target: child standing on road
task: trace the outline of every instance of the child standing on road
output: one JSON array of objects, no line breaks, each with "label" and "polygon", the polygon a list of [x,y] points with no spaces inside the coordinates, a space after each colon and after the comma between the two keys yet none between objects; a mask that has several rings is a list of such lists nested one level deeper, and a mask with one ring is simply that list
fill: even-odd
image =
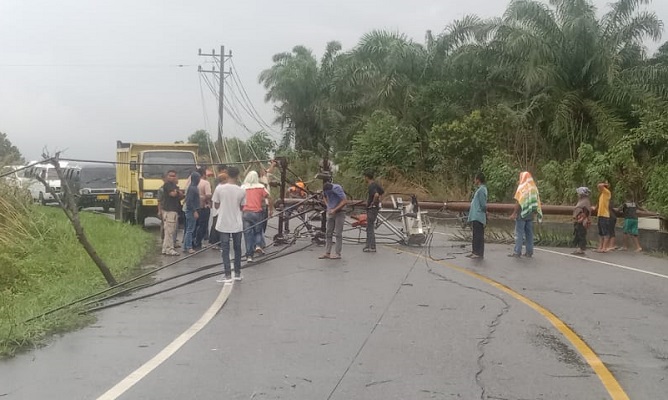
[{"label": "child standing on road", "polygon": [[579,199],[573,211],[574,225],[574,244],[578,249],[571,254],[578,255],[584,255],[587,247],[587,231],[590,225],[591,205],[590,199],[591,191],[586,187],[581,187],[575,190]]},{"label": "child standing on road", "polygon": [[384,193],[384,189],[374,179],[374,171],[368,170],[363,174],[368,187],[367,212],[366,237],[366,245],[363,251],[376,253],[376,247],[375,226],[381,203],[381,197]]},{"label": "child standing on road", "polygon": [[608,228],[609,238],[607,250],[609,252],[617,250],[616,239],[616,234],[617,216],[615,207],[612,199],[609,203],[609,230]]},{"label": "child standing on road", "polygon": [[623,229],[624,235],[624,245],[622,249],[624,251],[628,250],[628,244],[629,238],[636,244],[636,252],[642,252],[638,237],[638,221],[637,212],[638,206],[632,199],[630,195],[622,207],[622,211],[624,218],[624,225]]}]

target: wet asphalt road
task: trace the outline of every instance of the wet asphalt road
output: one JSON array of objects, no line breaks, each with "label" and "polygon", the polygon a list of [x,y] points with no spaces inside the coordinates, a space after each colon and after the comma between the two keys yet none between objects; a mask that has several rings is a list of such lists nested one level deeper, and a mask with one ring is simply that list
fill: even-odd
[{"label": "wet asphalt road", "polygon": [[[472,270],[498,281],[547,308],[569,325],[599,355],[632,399],[665,399],[668,392],[668,331],[668,279],[590,261],[537,251],[534,260],[507,258],[508,246],[488,245],[485,261],[475,262],[464,258],[459,248],[438,236],[431,251],[432,258],[454,258],[438,262],[401,251],[421,252],[417,249],[382,247],[377,254],[361,253],[361,246],[345,245],[343,261],[316,260],[322,249],[314,247],[244,270],[244,282],[236,283],[226,304],[214,319],[177,352],[120,397],[124,399],[609,399],[604,385],[574,346],[539,313],[498,289],[452,268],[457,266]],[[218,295],[222,287],[212,278],[157,296],[100,312],[95,325],[54,339],[49,345],[0,363],[0,395],[4,399],[94,399],[146,362],[198,319]],[[668,260],[641,255],[617,253],[591,257],[668,276]],[[219,253],[212,250],[158,274],[165,277],[218,261]],[[295,246],[307,246],[309,241],[299,241]]]}]

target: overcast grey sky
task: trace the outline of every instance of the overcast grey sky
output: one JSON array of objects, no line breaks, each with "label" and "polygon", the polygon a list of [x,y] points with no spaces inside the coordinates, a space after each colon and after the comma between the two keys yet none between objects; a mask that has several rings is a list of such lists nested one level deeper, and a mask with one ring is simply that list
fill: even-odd
[{"label": "overcast grey sky", "polygon": [[[197,129],[208,128],[215,139],[217,107],[212,94],[204,92],[209,123],[205,126],[197,66],[208,60],[197,56],[197,48],[208,51],[223,44],[233,51],[235,63],[252,100],[265,120],[273,121],[272,106],[264,103],[264,89],[256,82],[260,71],[270,66],[272,55],[302,44],[321,54],[327,41],[339,40],[346,50],[354,45],[362,34],[373,29],[397,30],[422,43],[426,29],[438,33],[451,21],[471,13],[486,17],[501,15],[508,2],[500,0],[374,0],[340,1],[256,0],[163,1],[151,0],[0,0],[0,128],[29,160],[38,158],[44,145],[52,151],[66,149],[66,156],[79,158],[114,159],[115,141],[181,141]],[[246,138],[248,134],[227,117],[224,134]],[[649,6],[668,22],[668,1],[661,0]],[[247,117],[246,125],[254,131],[259,126]],[[599,9],[610,1],[594,0]]]}]

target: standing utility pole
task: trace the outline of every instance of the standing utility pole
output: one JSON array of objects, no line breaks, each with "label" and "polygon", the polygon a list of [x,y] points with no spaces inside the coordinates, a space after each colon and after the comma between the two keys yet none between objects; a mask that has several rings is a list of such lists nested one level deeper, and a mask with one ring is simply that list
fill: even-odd
[{"label": "standing utility pole", "polygon": [[220,69],[218,72],[215,66],[210,70],[204,70],[200,65],[197,70],[201,73],[210,73],[219,75],[219,91],[218,98],[219,102],[218,117],[218,130],[217,143],[221,145],[223,144],[223,125],[224,103],[224,79],[231,73],[225,70],[225,64],[226,60],[232,57],[232,51],[225,55],[225,47],[221,45],[219,54],[217,54],[214,48],[210,54],[204,54],[200,48],[198,54],[199,56],[212,57],[217,60],[220,65]]}]

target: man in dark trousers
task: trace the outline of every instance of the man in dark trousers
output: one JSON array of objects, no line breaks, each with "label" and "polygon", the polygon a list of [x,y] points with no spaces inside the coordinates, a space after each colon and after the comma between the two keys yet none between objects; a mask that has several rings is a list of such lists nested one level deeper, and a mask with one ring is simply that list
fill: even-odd
[{"label": "man in dark trousers", "polygon": [[481,172],[475,175],[475,183],[478,187],[471,202],[468,218],[468,221],[472,228],[472,253],[466,256],[469,258],[476,259],[480,259],[484,257],[484,232],[487,219],[487,204],[488,192],[485,183],[486,182],[484,174]]},{"label": "man in dark trousers", "polygon": [[376,222],[381,203],[381,197],[384,193],[383,187],[374,180],[374,171],[368,170],[364,172],[364,177],[368,186],[367,214],[366,227],[366,245],[363,251],[366,252],[376,252],[375,224]]},{"label": "man in dark trousers", "polygon": [[[218,211],[215,207],[211,207],[211,214],[212,218],[211,229],[209,235],[209,245],[217,245],[212,248],[215,250],[220,250],[219,241],[220,243],[220,237],[219,233],[216,229],[217,222],[218,216]],[[216,179],[217,183],[214,192],[217,187],[226,183],[228,178],[227,171],[227,166],[223,164],[218,166],[218,175]]]},{"label": "man in dark trousers", "polygon": [[239,186],[237,182],[239,175],[239,169],[231,166],[228,170],[228,178],[227,183],[217,186],[212,199],[214,207],[218,210],[218,217],[216,225],[216,229],[220,234],[220,242],[222,250],[222,257],[224,269],[224,278],[216,281],[220,283],[231,283],[232,279],[230,253],[230,242],[231,240],[234,252],[234,280],[238,281],[242,281],[241,270],[241,257],[242,253],[241,246],[243,227],[243,216],[242,209],[245,203],[246,197],[246,191]]},{"label": "man in dark trousers", "polygon": [[[325,253],[318,258],[323,259],[330,259],[337,260],[341,259],[341,255],[343,235],[343,226],[345,222],[345,212],[343,210],[347,203],[347,199],[342,186],[328,182],[323,185],[323,193],[327,208],[327,215],[326,238]],[[334,254],[331,254],[333,243],[333,238],[336,238],[336,243],[334,249]]]}]

